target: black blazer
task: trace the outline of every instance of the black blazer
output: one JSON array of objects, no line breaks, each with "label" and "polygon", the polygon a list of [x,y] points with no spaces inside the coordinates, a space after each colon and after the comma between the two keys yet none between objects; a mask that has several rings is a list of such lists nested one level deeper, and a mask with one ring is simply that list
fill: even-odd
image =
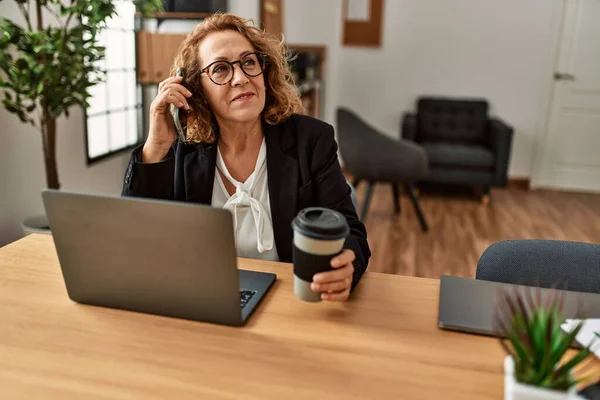
[{"label": "black blazer", "polygon": [[[359,220],[351,198],[351,191],[342,172],[338,159],[333,127],[325,122],[302,115],[294,115],[290,118],[276,125],[262,124],[267,150],[268,185],[275,242],[280,261],[292,262],[293,234],[291,224],[298,211],[309,206],[321,206],[336,210],[344,215],[351,229],[350,236],[346,239],[344,247],[353,250],[356,256],[352,290],[366,269],[370,255],[365,227]],[[140,162],[142,145],[133,151],[125,176],[122,195],[201,203],[207,205],[211,204],[216,162],[217,143],[183,144],[176,141],[165,158],[159,163],[145,164]]]}]

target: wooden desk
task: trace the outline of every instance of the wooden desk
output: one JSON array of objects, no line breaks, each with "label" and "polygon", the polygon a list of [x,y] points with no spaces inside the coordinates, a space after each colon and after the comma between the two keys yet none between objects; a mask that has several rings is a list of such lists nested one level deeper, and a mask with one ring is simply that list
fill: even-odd
[{"label": "wooden desk", "polygon": [[401,398],[500,399],[503,394],[503,353],[496,339],[439,330],[437,324],[439,282],[435,280],[366,273],[351,302],[344,304],[311,304],[298,301],[292,293],[291,265],[240,259],[240,268],[278,273],[278,281],[244,328],[235,328],[82,305],[72,302],[67,296],[51,236],[31,235],[0,250],[0,398],[117,399],[243,399],[397,399]]}]

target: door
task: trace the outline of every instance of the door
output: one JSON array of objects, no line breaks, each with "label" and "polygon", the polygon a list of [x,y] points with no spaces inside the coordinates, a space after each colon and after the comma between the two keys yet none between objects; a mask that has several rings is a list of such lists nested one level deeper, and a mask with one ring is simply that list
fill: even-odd
[{"label": "door", "polygon": [[548,125],[548,134],[541,144],[540,158],[533,185],[567,190],[600,192],[600,0],[565,0],[563,28],[556,69],[551,112]]}]

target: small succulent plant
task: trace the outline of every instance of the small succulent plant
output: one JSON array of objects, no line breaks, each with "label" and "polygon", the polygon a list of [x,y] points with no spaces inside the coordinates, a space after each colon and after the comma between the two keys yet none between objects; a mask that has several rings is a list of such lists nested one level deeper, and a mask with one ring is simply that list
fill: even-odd
[{"label": "small succulent plant", "polygon": [[512,294],[505,290],[501,291],[495,319],[495,327],[501,338],[501,343],[507,354],[511,356],[514,363],[515,379],[521,383],[558,391],[567,391],[572,387],[585,379],[575,379],[574,368],[589,357],[591,353],[590,346],[577,350],[568,360],[565,355],[582,327],[582,321],[570,332],[564,332],[561,327],[565,320],[562,310],[564,302],[564,292],[550,291],[543,297],[539,288],[525,288],[521,291],[516,288]]}]

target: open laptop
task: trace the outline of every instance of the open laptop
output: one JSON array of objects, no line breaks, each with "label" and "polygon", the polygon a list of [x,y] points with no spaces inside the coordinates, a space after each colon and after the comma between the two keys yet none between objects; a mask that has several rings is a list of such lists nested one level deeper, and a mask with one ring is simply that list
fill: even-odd
[{"label": "open laptop", "polygon": [[243,325],[276,279],[275,274],[238,270],[231,213],[227,210],[189,203],[126,197],[115,197],[44,190],[42,196],[69,297],[75,302],[167,316],[237,326]]},{"label": "open laptop", "polygon": [[[522,295],[524,289],[532,289],[531,287],[464,278],[445,275],[441,277],[440,288],[438,324],[440,328],[465,332],[495,336],[499,335],[494,328],[494,320],[495,310],[497,306],[500,289],[509,288],[509,293],[513,293],[514,288],[517,288]],[[600,294],[565,291],[564,308],[564,314],[566,318],[600,318]],[[549,289],[540,289],[544,299]]]}]

